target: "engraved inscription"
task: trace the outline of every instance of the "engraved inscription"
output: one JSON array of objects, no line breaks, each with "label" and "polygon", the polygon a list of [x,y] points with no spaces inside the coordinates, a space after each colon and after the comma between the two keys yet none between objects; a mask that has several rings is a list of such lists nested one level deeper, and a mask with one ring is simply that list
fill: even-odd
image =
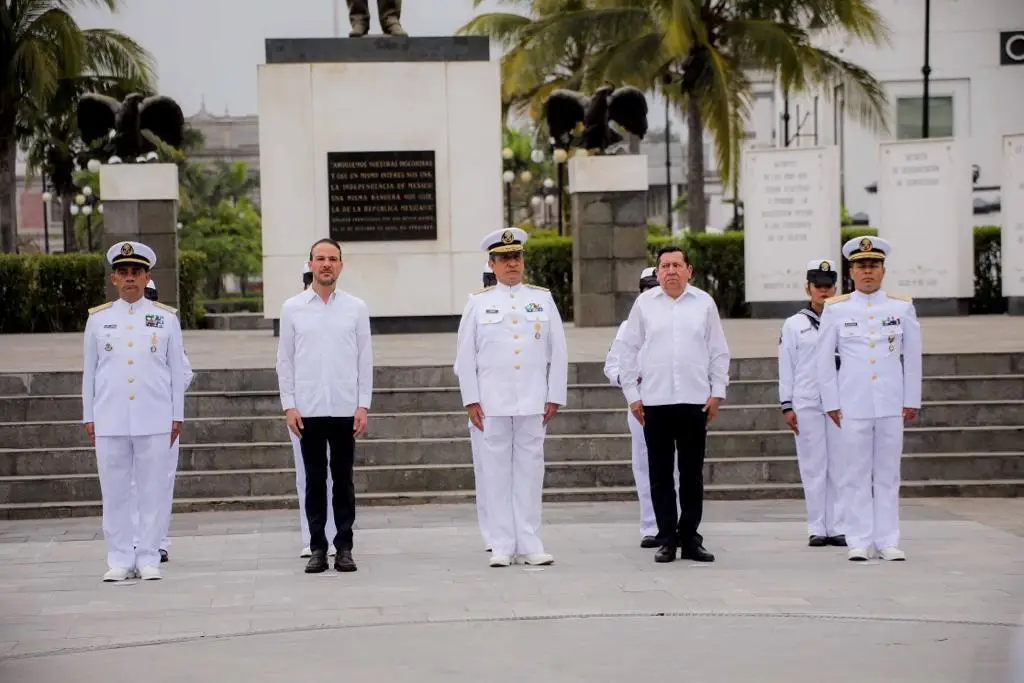
[{"label": "engraved inscription", "polygon": [[330,237],[343,242],[433,240],[437,238],[436,173],[434,151],[394,151],[390,152],[328,152],[327,165]]}]

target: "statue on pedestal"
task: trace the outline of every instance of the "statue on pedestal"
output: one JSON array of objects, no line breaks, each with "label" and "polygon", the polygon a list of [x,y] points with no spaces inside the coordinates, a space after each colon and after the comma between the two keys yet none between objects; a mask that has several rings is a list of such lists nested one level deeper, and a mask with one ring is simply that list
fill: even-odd
[{"label": "statue on pedestal", "polygon": [[128,95],[123,102],[101,94],[91,93],[82,96],[79,100],[76,113],[78,126],[83,142],[91,148],[90,154],[107,163],[125,163],[154,161],[157,157],[157,146],[143,134],[145,130],[170,147],[180,150],[184,136],[184,117],[181,107],[171,98],[159,95],[148,97],[135,93]]},{"label": "statue on pedestal", "polygon": [[596,90],[590,98],[574,91],[562,89],[553,91],[545,103],[545,117],[550,135],[556,147],[567,150],[573,146],[597,154],[613,154],[623,150],[624,137],[610,126],[614,122],[626,132],[643,139],[648,131],[648,108],[645,95],[639,89],[627,86],[618,88],[609,85]]},{"label": "statue on pedestal", "polygon": [[[377,0],[378,14],[379,23],[384,34],[392,36],[404,36],[408,35],[400,24],[401,13],[401,0]],[[349,11],[349,16],[351,28],[350,37],[364,37],[369,31],[370,18],[368,0],[347,0]]]}]

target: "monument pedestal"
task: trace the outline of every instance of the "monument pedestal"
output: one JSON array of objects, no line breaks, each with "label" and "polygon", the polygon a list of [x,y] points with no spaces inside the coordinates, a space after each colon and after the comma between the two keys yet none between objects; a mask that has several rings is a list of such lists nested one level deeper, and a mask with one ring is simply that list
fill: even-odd
[{"label": "monument pedestal", "polygon": [[[179,308],[179,296],[177,222],[179,192],[177,165],[162,163],[134,164],[104,164],[100,170],[100,193],[103,202],[104,252],[115,243],[126,240],[142,242],[153,249],[157,257],[157,262],[151,273],[160,301],[175,308]],[[108,280],[105,291],[108,299],[118,298],[116,291]]]},{"label": "monument pedestal", "polygon": [[422,332],[455,331],[469,294],[480,288],[482,253],[478,245],[483,235],[503,225],[500,67],[490,59],[489,39],[480,37],[385,37],[266,40],[266,63],[258,68],[264,303],[265,317],[277,319],[283,302],[302,290],[302,269],[314,241],[331,236],[342,244],[344,267],[338,287],[366,301],[375,332]]},{"label": "monument pedestal", "polygon": [[575,157],[569,160],[569,188],[572,211],[574,323],[578,327],[615,327],[627,318],[638,292],[639,275],[647,264],[646,198],[648,186],[647,157],[640,155],[618,155],[614,156]]}]

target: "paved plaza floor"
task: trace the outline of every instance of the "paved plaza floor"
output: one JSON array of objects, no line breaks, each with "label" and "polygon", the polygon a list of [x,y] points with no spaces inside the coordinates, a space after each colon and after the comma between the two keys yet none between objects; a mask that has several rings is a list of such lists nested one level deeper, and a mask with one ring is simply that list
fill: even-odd
[{"label": "paved plaza floor", "polygon": [[296,511],[180,514],[173,519],[171,556],[163,581],[102,584],[104,548],[97,518],[0,522],[0,681],[46,683],[99,679],[106,683],[334,680],[364,683],[412,680],[423,682],[602,681],[666,678],[690,683],[868,681],[956,683],[1022,680],[1011,676],[1024,604],[1024,500],[906,500],[902,510],[907,563],[848,563],[842,549],[808,549],[801,502],[719,502],[707,504],[703,533],[718,562],[654,564],[653,551],[640,549],[636,504],[616,503],[546,505],[544,539],[557,564],[543,568],[489,569],[471,505],[360,509],[356,537],[357,574],[304,575]]},{"label": "paved plaza floor", "polygon": [[[925,352],[933,354],[968,352],[1024,352],[1024,317],[996,316],[975,316],[971,317],[921,318]],[[233,331],[198,330],[185,332],[185,344],[194,369],[272,368],[275,363],[277,340],[270,331]],[[82,359],[82,333],[28,335],[0,335],[0,373],[60,371],[80,371]],[[453,362],[456,348],[456,334],[373,335],[375,366],[446,365]],[[732,358],[775,357],[782,320],[726,319],[723,323]],[[603,362],[617,328],[577,328],[568,324],[566,331],[570,360],[574,362]]]}]

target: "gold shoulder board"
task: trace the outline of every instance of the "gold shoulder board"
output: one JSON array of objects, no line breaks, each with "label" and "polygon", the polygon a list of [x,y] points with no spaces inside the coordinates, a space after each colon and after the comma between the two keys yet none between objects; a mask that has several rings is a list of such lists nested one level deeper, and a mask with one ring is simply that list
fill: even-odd
[{"label": "gold shoulder board", "polygon": [[491,286],[484,287],[472,293],[474,294],[471,295],[477,295],[495,288],[493,285]]},{"label": "gold shoulder board", "polygon": [[909,302],[912,302],[912,297],[908,295],[901,295],[897,294],[887,293],[888,298],[893,299]]},{"label": "gold shoulder board", "polygon": [[848,293],[831,297],[825,300],[824,304],[831,304],[841,302],[849,299],[851,295]]},{"label": "gold shoulder board", "polygon": [[547,288],[535,285],[529,284],[524,284],[525,287],[546,292],[550,291]]},{"label": "gold shoulder board", "polygon": [[170,306],[161,302],[153,302],[154,306],[155,306],[176,315],[179,311],[177,309]]},{"label": "gold shoulder board", "polygon": [[111,301],[112,302],[107,302],[99,305],[95,307],[89,309],[88,312],[91,315],[109,308],[115,303]]}]

